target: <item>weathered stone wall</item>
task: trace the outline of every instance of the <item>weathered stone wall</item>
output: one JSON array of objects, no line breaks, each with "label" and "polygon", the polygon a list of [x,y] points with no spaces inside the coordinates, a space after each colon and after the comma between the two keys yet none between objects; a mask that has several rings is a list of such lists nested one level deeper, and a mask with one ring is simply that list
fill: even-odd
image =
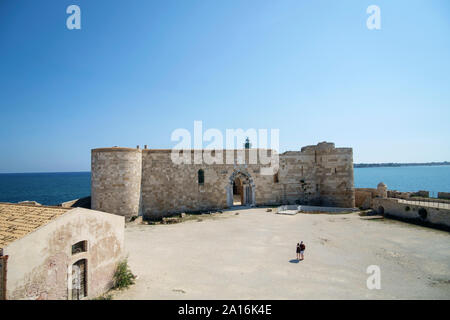
[{"label": "weathered stone wall", "polygon": [[372,208],[372,199],[376,197],[378,192],[377,189],[373,188],[355,188],[355,207],[366,209]]},{"label": "weathered stone wall", "polygon": [[392,198],[406,199],[419,197],[424,198],[429,198],[429,191],[422,190],[415,192],[403,192],[395,190],[388,190],[387,193],[387,197]]},{"label": "weathered stone wall", "polygon": [[[399,218],[406,219],[415,220],[437,225],[441,225],[445,226],[450,227],[450,210],[441,208],[434,208],[426,206],[422,206],[411,203],[401,203],[398,199],[390,198],[385,199],[377,198],[373,198],[373,209],[377,211],[380,214],[386,214],[394,216]],[[420,216],[420,210],[426,210],[426,217]]]},{"label": "weathered stone wall", "polygon": [[316,181],[316,169],[314,155],[310,153],[297,151],[289,151],[280,155],[280,172],[279,174],[282,191],[282,204],[313,204],[317,202]]},{"label": "weathered stone wall", "polygon": [[91,155],[91,209],[122,215],[128,218],[139,214],[141,189],[142,157],[141,150],[137,149],[121,148],[109,148],[105,149],[93,149]]},{"label": "weathered stone wall", "polygon": [[[275,204],[280,202],[280,189],[274,181],[273,175],[261,175],[260,171],[262,166],[258,164],[249,164],[245,165],[235,164],[193,164],[194,156],[193,152],[190,153],[191,164],[174,164],[171,159],[171,150],[143,150],[142,189],[142,210],[145,216],[153,218],[172,213],[197,211],[211,209],[221,209],[227,207],[227,193],[232,186],[231,176],[235,173],[240,172],[251,179],[255,197],[254,201],[256,205],[269,204]],[[201,168],[204,172],[205,179],[204,184],[198,184],[198,172]],[[249,152],[248,149],[245,155],[248,163]],[[233,158],[238,159],[237,150]]]},{"label": "weathered stone wall", "polygon": [[353,154],[351,148],[334,148],[334,144],[332,144],[332,148],[327,147],[322,150],[319,149],[318,156],[323,158],[319,165],[319,169],[318,176],[320,180],[319,184],[320,190],[320,198],[322,198],[322,205],[345,207],[355,207],[354,185],[353,164]]},{"label": "weathered stone wall", "polygon": [[450,193],[448,192],[438,192],[438,198],[441,199],[446,199],[450,200]]},{"label": "weathered stone wall", "polygon": [[[104,149],[96,149],[92,151],[92,201],[94,209],[115,213],[129,217],[142,212],[144,216],[154,218],[174,213],[226,208],[229,204],[229,190],[232,186],[232,177],[242,174],[252,187],[253,205],[302,204],[310,204],[346,207],[354,207],[354,201],[352,148],[335,148],[333,143],[323,143],[313,146],[308,146],[299,151],[290,151],[279,155],[279,170],[277,180],[273,174],[267,175],[262,174],[263,168],[268,166],[260,163],[252,164],[248,161],[252,151],[258,160],[259,153],[257,149],[233,150],[234,164],[224,160],[228,151],[217,151],[216,157],[222,156],[222,164],[195,164],[195,153],[205,154],[200,150],[186,152],[184,156],[190,159],[191,164],[175,164],[171,158],[171,150],[131,149],[116,148]],[[201,168],[206,176],[204,184],[198,184],[198,172]],[[245,158],[244,165],[238,160]]]},{"label": "weathered stone wall", "polygon": [[[67,288],[71,282],[72,265],[82,259],[87,259],[87,290],[88,298],[93,298],[103,293],[111,287],[114,273],[118,262],[122,257],[123,253],[124,229],[124,218],[119,216],[81,208],[75,208],[57,219],[20,239],[13,242],[4,248],[4,255],[8,255],[7,296],[8,300],[21,299],[48,299],[55,300],[71,298],[71,291]],[[87,252],[72,254],[72,245],[80,241],[87,241],[88,247]]]},{"label": "weathered stone wall", "polygon": [[419,190],[419,191],[412,193],[411,196],[423,197],[428,198],[429,196],[429,191],[423,190]]},{"label": "weathered stone wall", "polygon": [[313,175],[314,179],[305,179],[313,185],[315,181],[315,186],[309,186],[310,190],[314,195],[313,203],[325,206],[350,207],[355,207],[353,164],[353,153],[351,148],[335,148],[334,143],[321,142],[316,146],[309,146],[301,148],[301,154],[307,156],[305,163],[311,167],[315,174]]}]

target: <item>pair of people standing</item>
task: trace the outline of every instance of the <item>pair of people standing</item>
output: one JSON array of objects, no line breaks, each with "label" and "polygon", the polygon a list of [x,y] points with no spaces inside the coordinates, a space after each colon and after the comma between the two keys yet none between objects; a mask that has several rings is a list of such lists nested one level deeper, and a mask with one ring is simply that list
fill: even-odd
[{"label": "pair of people standing", "polygon": [[304,252],[306,248],[304,243],[303,242],[302,240],[301,243],[297,243],[296,254],[297,252],[297,260],[304,260]]}]

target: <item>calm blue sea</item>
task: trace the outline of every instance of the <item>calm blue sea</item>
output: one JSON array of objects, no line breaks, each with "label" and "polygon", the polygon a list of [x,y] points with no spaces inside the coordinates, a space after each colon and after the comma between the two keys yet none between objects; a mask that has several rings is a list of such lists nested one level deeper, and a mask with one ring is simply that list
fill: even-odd
[{"label": "calm blue sea", "polygon": [[56,205],[63,202],[83,197],[89,196],[91,191],[90,188],[90,180],[91,176],[90,172],[78,172],[68,173],[26,173],[0,174],[0,202],[16,202],[29,200],[48,205]]},{"label": "calm blue sea", "polygon": [[[67,201],[91,195],[90,194],[90,172],[77,172],[73,173],[31,173],[9,174],[0,174],[0,202],[16,202],[28,200],[32,200],[47,205],[55,205]],[[408,167],[354,168],[355,187],[359,187],[376,188],[377,184],[382,181],[387,184],[389,189],[395,189],[401,191],[407,191],[430,190],[435,196],[438,191],[450,192],[450,166],[412,166]]]},{"label": "calm blue sea", "polygon": [[430,191],[430,196],[437,196],[437,192],[450,192],[450,166],[419,166],[364,168],[354,168],[354,183],[356,188],[375,188],[379,182],[384,182],[390,190],[407,191],[411,191],[426,190]]}]

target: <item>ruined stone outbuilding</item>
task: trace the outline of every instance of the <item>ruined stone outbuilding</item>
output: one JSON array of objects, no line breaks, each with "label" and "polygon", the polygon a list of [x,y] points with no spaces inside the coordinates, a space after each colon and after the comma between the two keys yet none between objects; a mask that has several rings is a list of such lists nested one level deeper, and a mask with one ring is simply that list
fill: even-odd
[{"label": "ruined stone outbuilding", "polygon": [[[113,213],[127,217],[140,216],[151,219],[164,217],[175,213],[225,209],[237,205],[253,206],[289,204],[308,204],[343,207],[355,207],[353,168],[353,148],[335,148],[334,143],[323,142],[316,145],[303,147],[300,151],[288,151],[279,155],[279,168],[270,175],[261,172],[271,165],[260,161],[260,149],[222,150],[215,150],[210,153],[223,161],[206,164],[196,164],[195,159],[196,155],[204,156],[207,150],[191,150],[184,152],[183,157],[187,157],[190,163],[177,164],[172,161],[170,149],[161,150],[117,147],[93,149],[91,156],[91,201],[92,209]],[[257,163],[249,161],[253,151],[257,156]],[[262,150],[270,156],[274,150]],[[232,158],[231,163],[225,159],[230,153]]]},{"label": "ruined stone outbuilding", "polygon": [[82,208],[69,208],[0,203],[0,300],[29,299],[38,300],[83,299],[97,297],[113,286],[113,277],[117,264],[122,258],[124,242],[124,218],[116,215]]}]

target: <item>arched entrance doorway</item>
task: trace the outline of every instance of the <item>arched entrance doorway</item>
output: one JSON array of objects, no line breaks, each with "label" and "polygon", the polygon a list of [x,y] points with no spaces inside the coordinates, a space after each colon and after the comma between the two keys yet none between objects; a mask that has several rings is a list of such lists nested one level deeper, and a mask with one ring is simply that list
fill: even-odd
[{"label": "arched entrance doorway", "polygon": [[229,207],[238,205],[251,206],[255,206],[255,186],[253,180],[249,174],[236,169],[229,178],[229,182],[227,186],[227,204]]}]

